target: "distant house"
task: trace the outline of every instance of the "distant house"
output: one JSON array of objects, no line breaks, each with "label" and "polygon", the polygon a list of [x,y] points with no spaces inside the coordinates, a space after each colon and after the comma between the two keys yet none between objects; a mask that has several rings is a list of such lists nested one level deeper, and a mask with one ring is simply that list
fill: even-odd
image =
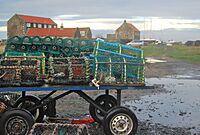
[{"label": "distant house", "polygon": [[57,25],[52,19],[43,17],[34,16],[24,15],[16,14],[10,18],[7,23],[7,35],[8,37],[17,36],[22,36],[26,35],[26,31],[27,32],[29,28],[57,28]]},{"label": "distant house", "polygon": [[88,27],[84,27],[86,28],[78,28],[78,29],[80,32],[81,37],[79,38],[84,39],[91,39],[92,37],[92,33],[90,28]]},{"label": "distant house", "polygon": [[25,35],[28,36],[39,36],[43,37],[47,36],[56,37],[60,37],[65,38],[63,37],[72,38],[80,38],[81,36],[79,29],[80,28],[30,28]]},{"label": "distant house", "polygon": [[121,42],[125,43],[129,42],[133,40],[140,40],[140,32],[133,24],[125,22],[127,21],[125,19],[123,23],[115,32],[115,34],[107,34],[107,39],[110,40],[115,40],[113,39],[114,37],[116,41],[117,40]]},{"label": "distant house", "polygon": [[116,40],[116,35],[114,34],[107,34],[107,40],[112,41]]}]

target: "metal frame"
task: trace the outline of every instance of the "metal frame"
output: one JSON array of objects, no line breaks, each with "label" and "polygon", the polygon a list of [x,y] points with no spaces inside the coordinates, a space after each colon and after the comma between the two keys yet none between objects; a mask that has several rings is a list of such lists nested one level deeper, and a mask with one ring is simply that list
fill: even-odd
[{"label": "metal frame", "polygon": [[[142,89],[153,88],[153,86],[136,87],[132,87],[120,86],[101,86],[100,89],[95,88],[97,87],[87,86],[75,86],[57,87],[53,87],[49,86],[51,87],[10,87],[0,88],[0,92],[6,92],[10,91],[12,92],[17,91],[21,91],[21,96],[24,97],[26,96],[26,92],[29,91],[52,91],[49,93],[33,106],[26,110],[32,111],[43,106],[49,104],[47,103],[53,102],[59,99],[72,93],[76,93],[77,94],[91,104],[100,110],[105,114],[107,114],[107,111],[100,106],[101,105],[96,104],[94,99],[93,99],[84,92],[82,91],[87,90],[96,90],[100,91],[104,90],[106,95],[109,95],[110,90],[116,90],[117,92],[117,106],[121,106],[121,94],[122,90],[129,89],[130,91],[130,88],[133,90],[136,89]],[[67,91],[55,97],[48,101],[44,101],[51,96],[59,90],[62,90]],[[107,100],[109,100],[108,98]]]}]

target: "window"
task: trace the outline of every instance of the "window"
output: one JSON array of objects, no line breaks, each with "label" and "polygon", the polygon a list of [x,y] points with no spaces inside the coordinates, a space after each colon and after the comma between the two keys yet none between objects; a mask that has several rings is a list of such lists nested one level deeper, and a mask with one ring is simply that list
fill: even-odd
[{"label": "window", "polygon": [[48,25],[48,28],[52,28],[52,25]]},{"label": "window", "polygon": [[36,28],[36,24],[34,22],[33,27]]},{"label": "window", "polygon": [[80,33],[82,37],[85,36],[85,31],[80,31]]},{"label": "window", "polygon": [[31,23],[26,23],[26,25],[27,27],[31,27]]},{"label": "window", "polygon": [[55,26],[54,24],[54,28],[57,28],[56,24]]},{"label": "window", "polygon": [[47,28],[47,26],[48,25],[44,24],[44,28]]},{"label": "window", "polygon": [[38,28],[42,28],[42,24],[38,24]]}]

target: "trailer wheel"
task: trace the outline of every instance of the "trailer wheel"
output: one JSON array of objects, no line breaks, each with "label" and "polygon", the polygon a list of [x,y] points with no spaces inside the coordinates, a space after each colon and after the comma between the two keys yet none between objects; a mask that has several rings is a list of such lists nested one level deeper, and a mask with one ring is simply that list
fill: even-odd
[{"label": "trailer wheel", "polygon": [[[112,108],[117,105],[117,101],[115,97],[111,95],[107,95],[106,94],[98,96],[95,100],[95,103],[99,105],[107,111],[111,109]],[[91,103],[89,106],[89,111],[91,116],[96,122],[101,123],[102,123],[103,119],[105,115],[97,108],[92,105]]]},{"label": "trailer wheel", "polygon": [[27,111],[23,109],[12,109],[5,112],[0,120],[0,130],[2,135],[27,135],[31,129],[34,123],[34,120],[32,115]]},{"label": "trailer wheel", "polygon": [[3,113],[10,109],[11,108],[11,104],[4,100],[5,99],[0,99],[0,119],[2,117]]},{"label": "trailer wheel", "polygon": [[106,135],[135,135],[137,131],[138,125],[138,121],[134,113],[129,109],[125,107],[116,107],[112,108],[104,119],[103,128],[104,126],[104,131]]},{"label": "trailer wheel", "polygon": [[[14,107],[19,108],[23,108],[29,110],[27,109],[32,109],[30,108],[36,104],[36,103],[40,101],[40,100],[39,98],[34,96],[28,95],[29,96],[21,97],[15,102]],[[32,111],[31,112],[32,116],[33,115],[36,122],[42,122],[44,117],[44,111],[43,107],[39,108],[38,108]]]}]

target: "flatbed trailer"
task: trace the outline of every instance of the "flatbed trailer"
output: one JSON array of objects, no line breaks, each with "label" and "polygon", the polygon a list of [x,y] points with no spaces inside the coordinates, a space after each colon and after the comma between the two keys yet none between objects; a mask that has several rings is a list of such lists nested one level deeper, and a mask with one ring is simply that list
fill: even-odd
[{"label": "flatbed trailer", "polygon": [[[137,118],[133,112],[129,109],[125,107],[121,106],[121,95],[122,91],[127,90],[134,90],[138,89],[142,90],[146,89],[153,88],[153,86],[136,86],[132,87],[122,86],[101,86],[98,88],[94,86],[65,86],[54,86],[32,87],[8,87],[0,88],[0,92],[22,92],[20,97],[13,106],[9,106],[5,101],[0,101],[3,102],[6,109],[0,112],[0,127],[1,133],[8,134],[19,132],[19,134],[27,134],[31,128],[31,127],[35,122],[42,122],[44,117],[43,110],[43,106],[47,105],[48,103],[53,102],[59,99],[72,93],[76,93],[77,94],[84,99],[89,103],[89,111],[92,118],[103,126],[106,135],[115,135],[122,134],[131,135],[137,132],[138,123]],[[88,95],[87,95],[85,91],[93,91],[91,90],[100,91],[104,91],[105,93],[99,96],[94,99]],[[26,94],[31,91],[41,91],[49,93],[47,95],[40,99],[38,97],[31,95]],[[56,96],[47,101],[48,98],[53,95],[58,91],[62,91],[63,93]],[[116,98],[110,94],[111,89],[116,91]],[[33,104],[28,104],[27,102],[31,102]],[[9,131],[12,129],[14,131]]]}]

